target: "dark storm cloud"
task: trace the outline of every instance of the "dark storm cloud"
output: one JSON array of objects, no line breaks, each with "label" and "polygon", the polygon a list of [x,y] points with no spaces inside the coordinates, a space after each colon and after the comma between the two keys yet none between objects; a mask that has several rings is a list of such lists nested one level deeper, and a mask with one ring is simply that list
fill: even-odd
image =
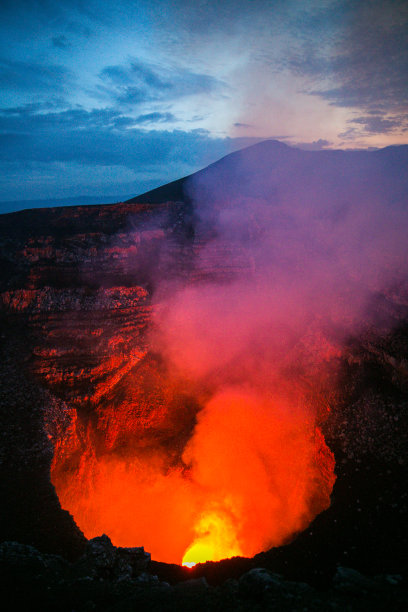
[{"label": "dark storm cloud", "polygon": [[73,77],[69,70],[60,65],[48,64],[40,64],[35,62],[23,61],[12,61],[4,58],[0,58],[0,87],[4,90],[32,93],[33,92],[48,94],[60,93],[66,90],[72,83]]},{"label": "dark storm cloud", "polygon": [[99,92],[114,99],[116,103],[128,105],[138,104],[143,102],[162,101],[169,101],[196,94],[218,92],[227,86],[211,75],[193,72],[183,68],[149,64],[138,60],[133,60],[127,65],[108,66],[102,70],[99,76],[103,83],[99,88]]}]

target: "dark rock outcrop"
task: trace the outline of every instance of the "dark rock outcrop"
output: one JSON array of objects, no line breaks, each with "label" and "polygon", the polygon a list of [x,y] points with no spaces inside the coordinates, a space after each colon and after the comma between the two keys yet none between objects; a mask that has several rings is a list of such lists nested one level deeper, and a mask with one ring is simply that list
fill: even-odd
[{"label": "dark rock outcrop", "polygon": [[239,580],[229,579],[219,586],[210,586],[205,578],[189,579],[186,574],[184,581],[172,585],[145,571],[148,559],[142,549],[130,551],[113,547],[106,535],[89,542],[84,555],[76,563],[69,563],[60,556],[41,553],[33,547],[13,542],[0,543],[0,583],[2,595],[2,605],[9,609],[31,609],[71,611],[106,610],[129,611],[142,608],[159,612],[163,610],[174,612],[181,610],[199,611],[224,610],[248,612],[255,610],[284,610],[293,611],[316,610],[381,610],[385,609],[402,610],[406,601],[404,590],[400,587],[401,577],[397,575],[367,577],[347,567],[339,567],[332,582],[326,590],[317,590],[307,584],[285,580],[282,576],[258,566],[243,574]]}]

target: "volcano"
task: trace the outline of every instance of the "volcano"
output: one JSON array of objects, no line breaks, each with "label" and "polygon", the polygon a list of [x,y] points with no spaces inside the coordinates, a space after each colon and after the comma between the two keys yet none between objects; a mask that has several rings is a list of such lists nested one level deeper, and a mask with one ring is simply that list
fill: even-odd
[{"label": "volcano", "polygon": [[408,172],[408,146],[392,147],[376,151],[302,151],[272,140],[229,155],[201,171],[120,204],[28,210],[0,216],[2,360],[2,540],[14,540],[75,560],[83,551],[87,540],[105,533],[120,547],[146,546],[156,562],[190,565],[240,556],[297,580],[329,581],[339,563],[373,574],[403,574],[406,545],[408,284]]}]

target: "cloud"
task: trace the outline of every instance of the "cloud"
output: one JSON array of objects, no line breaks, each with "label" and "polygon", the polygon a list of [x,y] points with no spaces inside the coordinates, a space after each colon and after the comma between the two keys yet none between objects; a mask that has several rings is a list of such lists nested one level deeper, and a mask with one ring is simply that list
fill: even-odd
[{"label": "cloud", "polygon": [[408,114],[398,117],[388,118],[384,118],[379,114],[375,115],[361,116],[353,119],[348,123],[353,123],[361,125],[366,132],[373,133],[385,133],[393,131],[397,129],[405,131],[408,129]]},{"label": "cloud", "polygon": [[404,115],[392,115],[382,114],[377,111],[369,111],[367,115],[361,116],[351,119],[347,122],[348,128],[338,135],[339,137],[348,140],[352,140],[373,134],[402,133],[408,131],[408,113]]},{"label": "cloud", "polygon": [[65,35],[58,35],[60,36],[55,36],[51,38],[52,44],[53,46],[59,49],[64,49],[68,48],[72,45],[71,44],[68,39]]},{"label": "cloud", "polygon": [[226,84],[211,75],[194,72],[184,68],[144,62],[137,60],[132,60],[129,64],[108,66],[101,71],[99,77],[102,82],[98,89],[99,93],[112,99],[118,104],[127,105],[135,105],[146,102],[165,101],[170,101],[193,95],[219,93],[226,88]]},{"label": "cloud", "polygon": [[329,142],[328,140],[322,139],[318,139],[318,140],[311,142],[301,142],[295,143],[297,148],[299,148],[305,150],[315,151],[322,150],[326,148],[331,146],[333,143]]},{"label": "cloud", "polygon": [[[3,199],[12,199],[37,197],[55,197],[70,195],[72,189],[76,194],[79,180],[83,186],[92,186],[100,192],[139,192],[136,183],[141,185],[140,191],[148,189],[153,181],[155,186],[191,173],[240,146],[243,142],[222,138],[213,138],[204,130],[185,131],[181,130],[142,129],[153,123],[167,122],[173,119],[171,113],[153,113],[132,117],[112,108],[87,111],[83,109],[74,109],[58,112],[46,112],[34,104],[0,111],[0,158],[1,190]],[[120,187],[126,182],[130,188]],[[88,193],[89,189],[83,189],[81,193]],[[94,185],[95,175],[99,181]],[[129,185],[133,179],[136,186]]]},{"label": "cloud", "polygon": [[36,62],[16,61],[0,58],[0,86],[3,90],[15,91],[29,93],[40,93],[49,95],[53,95],[67,91],[72,84],[73,80],[73,75],[68,69],[60,65],[54,64],[41,64]]},{"label": "cloud", "polygon": [[408,73],[408,6],[404,0],[362,0],[358,3],[351,3],[337,0],[329,10],[336,10],[339,24],[331,39],[319,42],[308,39],[288,58],[287,66],[296,73],[304,76],[315,77],[320,83],[311,93],[322,97],[332,103],[340,106],[388,110],[406,107],[406,85]]},{"label": "cloud", "polygon": [[172,130],[141,129],[138,125],[156,122],[170,122],[176,119],[171,113],[152,112],[134,117],[125,114],[118,108],[108,108],[88,110],[77,108],[60,111],[46,112],[47,105],[29,104],[30,105],[0,109],[0,139],[4,142],[0,148],[0,158],[4,160],[62,161],[73,160],[80,162],[121,164],[133,167],[135,163],[142,162],[156,165],[173,161],[188,161],[192,165],[209,163],[208,150],[211,144],[211,162],[227,152],[252,143],[260,139],[247,139],[213,138],[205,129],[196,129],[188,131]]},{"label": "cloud", "polygon": [[[0,109],[0,133],[9,132],[31,134],[49,132],[79,131],[95,129],[101,129],[125,133],[128,128],[143,124],[167,123],[176,121],[176,116],[169,112],[152,112],[136,116],[124,115],[119,108],[112,108],[94,109],[90,111],[80,108],[74,108],[60,111],[55,110],[58,104],[48,103],[33,103],[16,107]],[[203,133],[208,134],[204,129]]]},{"label": "cloud", "polygon": [[[288,56],[282,59],[281,67],[303,80],[303,93],[320,97],[334,107],[356,110],[361,116],[350,121],[364,126],[359,131],[354,125],[346,131],[349,137],[365,134],[385,134],[399,131],[405,127],[408,110],[407,92],[408,72],[408,6],[405,0],[365,0],[355,3],[344,0],[335,0],[321,10],[324,27],[317,27],[313,37],[304,28],[304,39],[288,51]],[[374,120],[367,116],[372,113],[378,116]]]},{"label": "cloud", "polygon": [[78,108],[61,111],[48,110],[42,105],[27,105],[0,110],[0,199],[14,200],[46,197],[51,198],[98,193],[139,193],[189,174],[213,162],[230,152],[251,144],[260,139],[212,137],[207,131],[197,129],[188,131],[163,129],[145,129],[157,123],[164,123],[173,121],[171,113],[150,113],[133,117],[116,108],[95,109],[91,111]]},{"label": "cloud", "polygon": [[141,115],[136,118],[135,122],[139,124],[146,123],[155,123],[159,122],[160,123],[172,122],[176,121],[176,117],[172,113],[166,112],[163,113],[159,112],[153,112]]}]

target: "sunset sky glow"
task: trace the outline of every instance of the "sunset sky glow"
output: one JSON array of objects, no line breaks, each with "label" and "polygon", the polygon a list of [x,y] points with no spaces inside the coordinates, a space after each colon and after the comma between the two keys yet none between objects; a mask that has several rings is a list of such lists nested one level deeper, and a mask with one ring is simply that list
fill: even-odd
[{"label": "sunset sky glow", "polygon": [[0,11],[0,201],[41,199],[122,194],[129,197],[195,171],[230,152],[265,138],[275,138],[289,144],[312,149],[378,147],[408,142],[408,4],[403,0],[310,0],[236,0],[187,2],[183,0],[118,0],[114,3],[97,0],[2,0]]}]

